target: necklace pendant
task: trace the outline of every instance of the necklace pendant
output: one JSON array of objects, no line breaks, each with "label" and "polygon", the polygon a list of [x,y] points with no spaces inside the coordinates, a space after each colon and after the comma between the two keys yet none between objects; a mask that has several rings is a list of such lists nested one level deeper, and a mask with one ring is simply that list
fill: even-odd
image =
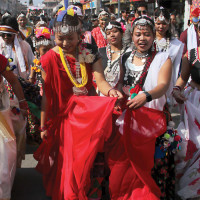
[{"label": "necklace pendant", "polygon": [[83,87],[79,88],[74,86],[72,89],[73,89],[73,91],[74,95],[79,96],[86,96],[88,93],[88,89],[87,91],[86,87]]}]

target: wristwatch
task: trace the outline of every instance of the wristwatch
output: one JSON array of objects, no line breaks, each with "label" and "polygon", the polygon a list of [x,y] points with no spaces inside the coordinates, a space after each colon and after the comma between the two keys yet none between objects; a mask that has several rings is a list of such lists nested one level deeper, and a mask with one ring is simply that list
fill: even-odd
[{"label": "wristwatch", "polygon": [[148,102],[152,101],[152,96],[146,91],[144,91],[144,93],[146,96],[146,101]]}]

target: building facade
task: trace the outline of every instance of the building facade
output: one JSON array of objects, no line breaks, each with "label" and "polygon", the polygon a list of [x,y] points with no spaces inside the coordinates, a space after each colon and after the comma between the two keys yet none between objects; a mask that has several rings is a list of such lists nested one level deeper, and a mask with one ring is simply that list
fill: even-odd
[{"label": "building facade", "polygon": [[50,16],[52,15],[53,9],[55,7],[62,1],[60,0],[44,0],[43,3],[45,6],[44,8],[43,8],[46,13]]},{"label": "building facade", "polygon": [[3,12],[8,11],[11,13],[15,15],[18,13],[18,9],[17,11],[16,6],[20,5],[21,3],[17,0],[0,0],[0,9],[1,13],[5,13]]}]

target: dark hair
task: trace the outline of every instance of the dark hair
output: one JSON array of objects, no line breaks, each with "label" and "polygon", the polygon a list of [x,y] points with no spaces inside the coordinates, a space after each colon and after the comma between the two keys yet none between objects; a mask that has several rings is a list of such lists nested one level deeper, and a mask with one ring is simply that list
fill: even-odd
[{"label": "dark hair", "polygon": [[63,18],[62,22],[58,22],[57,20],[58,16],[57,15],[56,19],[54,23],[54,27],[60,26],[61,25],[76,26],[79,24],[79,19],[76,13],[74,16],[73,16],[66,14]]},{"label": "dark hair", "polygon": [[7,9],[4,13],[3,11],[3,15],[7,13],[7,14],[11,15],[11,14]]},{"label": "dark hair", "polygon": [[136,9],[134,10],[136,10],[140,7],[145,7],[147,11],[147,4],[145,2],[141,2],[136,4]]},{"label": "dark hair", "polygon": [[82,3],[80,3],[76,2],[75,4],[74,2],[74,6],[82,7],[81,8],[82,10],[83,6]]},{"label": "dark hair", "polygon": [[128,19],[132,18],[136,15],[133,14],[130,14],[128,17]]},{"label": "dark hair", "polygon": [[21,14],[25,15],[26,18],[26,14],[22,11],[17,15],[19,16]]},{"label": "dark hair", "polygon": [[97,20],[98,20],[98,16],[95,14],[93,14],[91,20],[94,20],[92,21]]},{"label": "dark hair", "polygon": [[126,10],[121,10],[121,13],[126,13]]},{"label": "dark hair", "polygon": [[46,19],[45,15],[40,15],[40,21],[43,21],[47,23],[47,19]]},{"label": "dark hair", "polygon": [[[162,14],[170,23],[170,13],[167,9],[162,7],[163,8],[157,7],[154,12],[154,18],[156,19]],[[170,25],[169,23],[169,27],[166,33],[166,38],[172,39],[171,38],[171,30]]]},{"label": "dark hair", "polygon": [[13,28],[14,30],[19,31],[19,27],[17,21],[15,17],[7,16],[5,17],[3,17],[0,24],[3,25],[9,26]]},{"label": "dark hair", "polygon": [[[120,23],[116,21],[110,21],[109,23],[112,25],[117,25],[115,26],[121,27],[121,23]],[[123,35],[123,31],[122,28],[120,28],[114,27],[117,28]]]}]

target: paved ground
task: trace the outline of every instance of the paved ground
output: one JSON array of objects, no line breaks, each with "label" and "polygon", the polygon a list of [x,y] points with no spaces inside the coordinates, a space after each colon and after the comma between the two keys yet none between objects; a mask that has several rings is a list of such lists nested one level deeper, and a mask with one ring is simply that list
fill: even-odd
[{"label": "paved ground", "polygon": [[[36,162],[33,157],[33,152],[37,149],[37,145],[27,145],[26,155],[26,159],[23,161],[21,169],[17,169],[16,175],[13,187],[12,195],[12,199],[10,200],[51,200],[51,198],[46,197],[44,188],[42,184],[42,179],[41,175],[33,168],[36,166]],[[177,109],[173,109],[172,114],[173,119],[177,126],[177,123],[178,125],[180,115],[178,113],[178,109],[176,108]]]},{"label": "paved ground", "polygon": [[16,175],[13,187],[12,196],[11,200],[51,200],[51,198],[46,197],[44,188],[42,184],[42,178],[40,174],[34,169],[36,165],[36,162],[33,157],[33,152],[37,149],[37,145],[27,145],[26,158],[23,162],[22,164],[22,168],[21,169],[17,169]]}]

